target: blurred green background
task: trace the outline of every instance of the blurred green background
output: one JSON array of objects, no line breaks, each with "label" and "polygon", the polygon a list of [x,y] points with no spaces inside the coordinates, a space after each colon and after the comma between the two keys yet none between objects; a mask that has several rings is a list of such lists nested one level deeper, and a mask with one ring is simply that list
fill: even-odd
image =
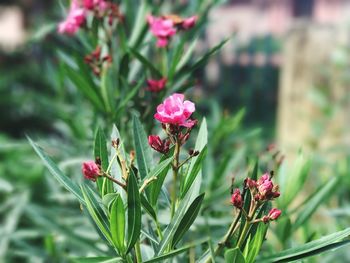
[{"label": "blurred green background", "polygon": [[[206,29],[202,33],[202,42],[197,46],[198,52],[214,45],[227,36],[234,35],[221,52],[212,58],[207,66],[195,72],[196,85],[188,92],[200,109],[196,116],[207,116],[211,144],[204,174],[207,180],[204,184],[207,193],[201,226],[205,227],[205,218],[211,216],[210,230],[214,236],[223,233],[219,226],[230,220],[226,213],[229,196],[227,185],[233,175],[242,179],[256,157],[260,157],[262,171],[276,168],[282,160],[289,169],[281,168],[281,173],[296,179],[287,182],[300,184],[300,188],[288,206],[282,208],[294,211],[302,204],[309,206],[309,214],[291,213],[290,217],[280,221],[270,239],[272,246],[265,250],[282,249],[347,227],[350,219],[349,132],[349,45],[347,17],[350,1],[245,1],[235,0],[215,5],[209,12]],[[71,195],[59,186],[44,168],[25,138],[26,133],[39,142],[75,180],[81,181],[80,163],[92,156],[91,145],[98,118],[87,99],[67,80],[58,49],[70,52],[70,39],[57,35],[55,27],[64,15],[65,1],[19,0],[0,2],[0,237],[0,262],[68,262],[68,256],[87,256],[102,253],[105,249],[97,245],[98,235]],[[311,258],[310,262],[350,262],[350,254],[346,248],[319,258]],[[286,232],[292,222],[301,224],[292,232]],[[184,5],[191,1],[179,1]],[[323,190],[322,195],[310,194],[317,193]],[[221,205],[213,207],[219,200]]]}]

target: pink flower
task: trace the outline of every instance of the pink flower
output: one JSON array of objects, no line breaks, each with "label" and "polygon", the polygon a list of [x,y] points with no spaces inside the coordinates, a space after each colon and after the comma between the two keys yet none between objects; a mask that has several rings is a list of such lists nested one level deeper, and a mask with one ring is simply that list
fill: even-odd
[{"label": "pink flower", "polygon": [[246,180],[246,185],[248,188],[252,190],[253,189],[257,186],[257,184],[255,180],[248,178]]},{"label": "pink flower", "polygon": [[164,89],[167,81],[166,77],[158,80],[152,79],[147,80],[148,88],[149,91],[154,92],[158,92]]},{"label": "pink flower", "polygon": [[87,9],[91,10],[96,9],[99,11],[103,11],[107,9],[108,7],[108,3],[104,0],[83,0],[83,6]]},{"label": "pink flower", "polygon": [[148,138],[148,142],[151,147],[155,150],[161,153],[166,154],[168,151],[169,153],[170,140],[162,141],[159,136],[155,135],[150,135]]},{"label": "pink flower", "polygon": [[272,181],[268,180],[266,180],[263,184],[259,185],[258,190],[261,196],[265,196],[269,194],[269,192],[270,194],[273,188],[273,184]]},{"label": "pink flower", "polygon": [[150,27],[150,30],[154,36],[158,39],[157,42],[157,46],[159,47],[163,47],[167,46],[169,38],[174,35],[175,35],[176,31],[176,28],[173,21],[169,19],[162,17],[155,17],[151,15],[150,14],[147,18],[148,23]]},{"label": "pink flower", "polygon": [[159,121],[164,124],[171,124],[177,126],[181,126],[185,127],[190,128],[194,126],[196,122],[195,120],[191,120],[190,117],[195,110],[195,106],[193,102],[189,101],[188,100],[184,101],[184,95],[176,93],[163,100],[165,101],[157,107],[157,113],[154,115],[155,119]]},{"label": "pink flower", "polygon": [[85,178],[92,181],[96,181],[97,178],[100,174],[100,169],[97,164],[93,161],[87,161],[82,164],[82,172]]},{"label": "pink flower", "polygon": [[193,16],[188,18],[187,18],[183,20],[182,24],[182,28],[186,30],[187,30],[195,26],[197,19],[198,19],[197,16]]},{"label": "pink flower", "polygon": [[266,181],[270,180],[270,175],[267,173],[265,173],[265,174],[261,176],[257,182],[258,185],[260,185],[264,183]]},{"label": "pink flower", "polygon": [[277,209],[278,208],[274,208],[270,210],[268,214],[268,216],[270,220],[274,220],[278,219],[281,214],[281,210]]},{"label": "pink flower", "polygon": [[70,35],[74,35],[85,22],[86,21],[86,17],[85,10],[79,6],[77,0],[73,0],[71,3],[70,9],[67,16],[65,21],[61,22],[58,27],[58,32],[62,34],[66,33],[66,34]]},{"label": "pink flower", "polygon": [[243,204],[243,199],[242,197],[239,189],[235,189],[235,190],[231,197],[231,203],[237,208],[242,208]]}]

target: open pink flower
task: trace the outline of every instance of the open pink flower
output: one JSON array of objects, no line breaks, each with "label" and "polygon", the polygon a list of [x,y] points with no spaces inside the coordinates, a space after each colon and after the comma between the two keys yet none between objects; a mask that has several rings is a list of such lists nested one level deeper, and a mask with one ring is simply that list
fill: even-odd
[{"label": "open pink flower", "polygon": [[85,178],[92,181],[96,181],[97,178],[100,174],[100,169],[97,164],[93,161],[87,161],[82,164],[82,172]]},{"label": "open pink flower", "polygon": [[159,47],[163,47],[167,46],[169,38],[174,35],[175,35],[176,31],[176,29],[174,23],[171,19],[163,18],[165,17],[155,17],[151,15],[150,14],[147,18],[148,23],[150,27],[150,30],[152,33],[157,39],[157,46]]},{"label": "open pink flower", "polygon": [[158,92],[164,89],[167,81],[166,77],[158,80],[152,79],[147,80],[148,88],[149,91],[154,92]]},{"label": "open pink flower", "polygon": [[76,0],[72,0],[71,4],[70,9],[66,18],[66,20],[61,22],[58,27],[58,32],[62,34],[74,35],[86,21],[86,17],[85,10],[79,6],[79,4]]},{"label": "open pink flower", "polygon": [[163,100],[165,101],[157,107],[157,112],[154,116],[159,122],[166,124],[172,124],[177,126],[181,126],[185,127],[190,128],[194,126],[196,122],[195,120],[191,120],[190,117],[195,110],[195,106],[193,102],[189,101],[188,100],[184,101],[184,95],[176,93]]}]

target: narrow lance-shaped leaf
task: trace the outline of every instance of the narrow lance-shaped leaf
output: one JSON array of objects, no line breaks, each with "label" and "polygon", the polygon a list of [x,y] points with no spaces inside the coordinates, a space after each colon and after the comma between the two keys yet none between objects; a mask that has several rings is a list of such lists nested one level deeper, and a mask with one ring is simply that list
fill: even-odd
[{"label": "narrow lance-shaped leaf", "polygon": [[110,214],[110,227],[112,238],[112,239],[120,254],[124,254],[125,250],[125,246],[124,242],[125,236],[125,211],[124,204],[122,199],[119,194],[113,202]]},{"label": "narrow lance-shaped leaf", "polygon": [[113,245],[113,242],[111,237],[110,232],[108,221],[102,209],[99,204],[99,203],[95,198],[94,194],[87,188],[83,185],[81,185],[81,188],[82,192],[86,205],[86,207],[91,217],[101,232],[111,245]]},{"label": "narrow lance-shaped leaf", "polygon": [[288,262],[308,257],[317,254],[319,254],[328,250],[332,250],[338,247],[346,245],[350,240],[344,240],[350,236],[350,228],[325,236],[321,238],[296,247],[292,248],[279,252],[268,255],[258,258],[256,262],[262,263],[264,262],[268,263],[273,262]]},{"label": "narrow lance-shaped leaf", "polygon": [[160,163],[149,173],[149,177],[156,176],[157,180],[150,185],[149,198],[149,200],[152,206],[155,206],[160,193],[166,176],[170,168],[170,165],[173,159],[174,158],[170,158],[166,159]]},{"label": "narrow lance-shaped leaf", "polygon": [[189,207],[182,219],[177,229],[174,234],[174,236],[172,242],[172,247],[175,247],[189,229],[197,217],[198,214],[205,194],[203,193],[196,198]]},{"label": "narrow lance-shaped leaf", "polygon": [[160,255],[164,253],[167,248],[171,243],[173,239],[174,235],[177,230],[180,223],[184,217],[188,209],[187,209],[192,197],[192,191],[190,190],[185,197],[181,201],[175,213],[175,214],[170,223],[164,232],[163,238],[160,243],[159,246],[158,250],[157,255]]},{"label": "narrow lance-shaped leaf", "polygon": [[340,178],[338,177],[334,177],[328,181],[318,189],[315,192],[306,202],[305,201],[303,206],[304,206],[303,210],[299,213],[295,222],[293,225],[293,229],[294,231],[298,228],[303,225],[303,223],[307,221],[321,203],[325,202],[335,188],[338,184],[340,180]]},{"label": "narrow lance-shaped leaf", "polygon": [[75,183],[60,170],[59,168],[47,154],[39,147],[28,137],[27,138],[28,140],[31,145],[35,151],[42,160],[44,164],[49,170],[52,175],[63,185],[66,189],[77,197],[81,203],[85,204],[85,201],[81,192],[78,185]]},{"label": "narrow lance-shaped leaf", "polygon": [[135,174],[131,171],[128,179],[127,188],[128,218],[128,240],[127,253],[132,249],[136,242],[139,238],[141,231],[141,207],[140,196]]},{"label": "narrow lance-shaped leaf", "polygon": [[202,167],[202,163],[204,160],[207,153],[207,147],[205,147],[200,153],[196,159],[193,166],[191,170],[187,176],[187,179],[185,183],[184,188],[182,191],[182,197],[187,193],[192,184],[196,178],[197,175],[200,171]]},{"label": "narrow lance-shaped leaf", "polygon": [[233,248],[235,249],[230,249],[225,252],[225,262],[228,263],[245,263],[245,260],[243,255],[239,248]]},{"label": "narrow lance-shaped leaf", "polygon": [[152,166],[152,154],[150,146],[149,147],[147,136],[139,120],[136,116],[133,116],[133,130],[134,144],[136,153],[136,157],[138,168],[141,178],[142,179],[146,177]]},{"label": "narrow lance-shaped leaf", "polygon": [[[104,171],[106,171],[108,167],[109,162],[108,159],[108,154],[106,138],[101,128],[98,128],[95,136],[94,147],[94,155],[95,159],[99,159],[101,162],[101,166]],[[110,181],[106,178],[98,178],[97,181],[97,185],[100,192],[102,196],[108,193],[112,193],[113,191],[113,186],[111,181]],[[102,189],[104,185],[105,189]]]}]

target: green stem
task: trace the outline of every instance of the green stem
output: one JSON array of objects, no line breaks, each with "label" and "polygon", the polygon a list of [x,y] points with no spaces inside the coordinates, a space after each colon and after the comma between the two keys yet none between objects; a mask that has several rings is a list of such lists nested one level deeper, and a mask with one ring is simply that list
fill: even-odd
[{"label": "green stem", "polygon": [[[225,235],[223,239],[218,245],[215,250],[214,253],[215,256],[220,254],[222,249],[226,246],[229,241],[239,225],[238,223],[241,216],[242,212],[240,211],[233,222],[231,224],[229,229]],[[212,262],[212,260],[211,258],[206,261],[207,263]]]},{"label": "green stem", "polygon": [[112,163],[113,164],[115,160],[118,155],[117,151],[113,156],[110,162],[108,167],[107,168],[106,173],[109,174],[109,170],[110,171],[112,167]]},{"label": "green stem", "polygon": [[135,244],[135,250],[137,263],[142,263],[142,257],[141,252],[140,241],[138,240]]},{"label": "green stem", "polygon": [[248,230],[249,230],[250,222],[249,220],[246,220],[245,224],[242,231],[239,239],[237,243],[237,247],[240,247],[242,244],[244,240]]},{"label": "green stem", "polygon": [[173,167],[173,187],[171,195],[171,217],[172,219],[175,213],[177,198],[177,181],[179,166],[179,161],[180,147],[180,143],[178,139],[176,137],[174,154]]},{"label": "green stem", "polygon": [[163,239],[163,235],[159,224],[158,219],[154,222],[156,223],[156,227],[157,233],[161,241]]}]

